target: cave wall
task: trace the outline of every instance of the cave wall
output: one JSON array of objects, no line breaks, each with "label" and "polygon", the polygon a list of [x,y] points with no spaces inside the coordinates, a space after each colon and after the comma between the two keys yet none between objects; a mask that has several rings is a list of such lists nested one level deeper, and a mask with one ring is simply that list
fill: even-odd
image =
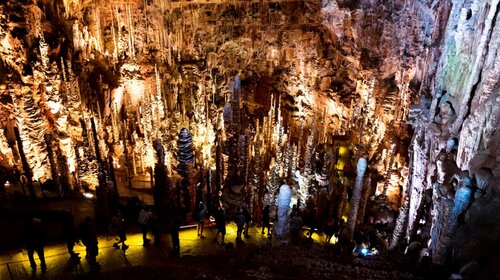
[{"label": "cave wall", "polygon": [[[449,15],[443,17],[440,39],[430,46],[429,54],[422,70],[426,79],[422,82],[420,103],[410,109],[409,122],[416,128],[410,151],[412,155],[412,178],[410,188],[410,203],[407,232],[408,238],[414,238],[417,234],[423,237],[424,245],[428,245],[433,264],[440,265],[453,263],[461,265],[472,264],[461,273],[477,273],[475,277],[490,277],[499,271],[492,263],[498,263],[498,259],[493,252],[498,248],[500,239],[498,228],[500,224],[498,196],[499,161],[498,139],[500,93],[498,65],[499,53],[498,1],[451,1]],[[425,203],[425,191],[433,192],[432,203]],[[422,208],[426,208],[430,215],[425,215]],[[472,192],[470,199],[465,193]]]}]

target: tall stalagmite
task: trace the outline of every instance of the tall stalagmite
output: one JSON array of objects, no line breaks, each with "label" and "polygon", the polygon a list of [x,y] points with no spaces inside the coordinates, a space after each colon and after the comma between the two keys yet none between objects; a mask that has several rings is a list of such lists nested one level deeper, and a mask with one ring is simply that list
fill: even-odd
[{"label": "tall stalagmite", "polygon": [[353,236],[356,224],[358,212],[364,181],[364,177],[367,167],[368,163],[365,158],[359,158],[357,164],[357,171],[354,189],[350,202],[350,208],[345,233],[350,240]]}]

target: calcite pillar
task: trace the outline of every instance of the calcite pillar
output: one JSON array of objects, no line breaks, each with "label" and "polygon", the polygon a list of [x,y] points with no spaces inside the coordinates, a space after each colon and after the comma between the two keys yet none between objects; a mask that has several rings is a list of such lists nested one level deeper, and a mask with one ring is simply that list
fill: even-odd
[{"label": "calcite pillar", "polygon": [[458,216],[463,213],[467,207],[471,198],[472,192],[468,186],[463,186],[457,190],[453,202],[449,199],[445,200],[442,206],[442,210],[440,212],[440,223],[445,225],[441,230],[437,229],[433,234],[432,239],[436,238],[433,255],[433,263],[439,265],[443,265],[448,262],[453,243],[453,237],[458,225]]},{"label": "calcite pillar", "polygon": [[347,238],[352,239],[354,230],[356,223],[358,211],[359,206],[363,187],[363,180],[367,167],[367,160],[364,158],[360,158],[357,163],[357,174],[355,182],[355,185],[352,197],[350,203],[350,209],[345,233]]},{"label": "calcite pillar", "polygon": [[275,236],[276,236],[278,240],[283,240],[287,237],[289,229],[289,223],[288,219],[289,213],[289,207],[291,200],[291,194],[292,196],[290,185],[285,184],[280,187],[279,193],[277,199],[277,203],[278,213],[277,221],[274,228],[275,232]]}]

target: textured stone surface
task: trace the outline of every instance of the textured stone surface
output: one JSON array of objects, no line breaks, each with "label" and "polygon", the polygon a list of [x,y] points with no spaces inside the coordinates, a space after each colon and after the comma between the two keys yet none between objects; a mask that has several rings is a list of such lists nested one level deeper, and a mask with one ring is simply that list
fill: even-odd
[{"label": "textured stone surface", "polygon": [[[322,146],[333,150],[339,137],[352,151],[351,165],[366,154],[369,172],[375,173],[392,207],[397,208],[407,198],[407,205],[397,227],[411,238],[423,230],[439,232],[445,226],[441,218],[424,219],[421,214],[440,207],[439,197],[453,198],[457,182],[453,181],[457,174],[468,173],[476,185],[484,167],[490,169],[493,182],[500,177],[500,91],[500,28],[498,22],[498,0],[425,0],[233,1],[188,1],[138,0],[84,1],[80,0],[46,1],[14,0],[0,3],[0,138],[2,178],[16,178],[13,171],[23,169],[35,180],[66,181],[70,170],[83,187],[91,190],[98,185],[99,150],[103,158],[113,157],[117,169],[129,179],[146,175],[156,162],[153,141],[160,138],[169,175],[175,176],[179,152],[177,148],[178,132],[185,127],[191,133],[195,171],[215,170],[214,181],[208,189],[215,193],[221,187],[252,180],[253,184],[239,201],[251,202],[250,208],[261,208],[263,199],[274,205],[280,177],[295,175],[295,201],[304,200],[317,185],[327,184],[323,176],[338,173],[336,164],[319,166],[316,154]],[[498,242],[498,229],[488,237],[486,233],[500,224],[491,214],[498,206],[498,192],[479,193],[473,190],[474,195],[456,229],[451,247],[469,252],[490,242]],[[425,204],[424,193],[435,184],[442,195],[434,195],[433,204]],[[452,259],[467,263],[476,257],[465,253]],[[19,128],[22,145],[16,145],[14,127]],[[28,168],[22,164],[20,146],[24,147]],[[46,133],[56,139],[47,148]],[[48,151],[67,159],[55,161]],[[394,171],[411,166],[409,174]],[[433,220],[432,230],[421,222]],[[404,197],[398,197],[400,185],[404,187]],[[97,125],[95,133],[90,129],[92,121]],[[195,182],[190,181],[188,187],[192,192]],[[432,234],[433,247],[439,238]]]}]

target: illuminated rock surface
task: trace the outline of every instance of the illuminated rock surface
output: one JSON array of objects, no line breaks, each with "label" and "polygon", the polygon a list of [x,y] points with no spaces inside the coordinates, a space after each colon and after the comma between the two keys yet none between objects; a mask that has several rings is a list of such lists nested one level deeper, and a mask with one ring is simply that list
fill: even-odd
[{"label": "illuminated rock surface", "polygon": [[[499,196],[497,183],[500,178],[500,39],[499,0],[421,0],[227,1],[103,0],[94,1],[72,0],[44,1],[11,0],[0,3],[0,186],[10,182],[20,189],[20,174],[25,173],[27,195],[65,196],[74,190],[97,193],[105,210],[106,181],[114,180],[119,188],[151,189],[157,158],[155,150],[162,150],[162,170],[177,186],[182,176],[186,202],[193,206],[196,199],[218,201],[219,190],[230,209],[247,203],[257,223],[263,206],[271,203],[271,217],[279,210],[275,204],[282,178],[291,180],[291,202],[305,211],[318,206],[320,228],[330,214],[340,221],[361,204],[361,217],[349,217],[349,221],[388,223],[392,249],[403,240],[421,238],[430,251],[433,264],[462,266],[476,260],[480,271],[498,273],[496,250],[500,241]],[[459,205],[455,193],[462,189],[465,177],[470,177],[470,199]],[[361,157],[367,160],[366,176],[356,179],[354,167]],[[448,216],[453,217],[453,226],[447,225]]]}]

